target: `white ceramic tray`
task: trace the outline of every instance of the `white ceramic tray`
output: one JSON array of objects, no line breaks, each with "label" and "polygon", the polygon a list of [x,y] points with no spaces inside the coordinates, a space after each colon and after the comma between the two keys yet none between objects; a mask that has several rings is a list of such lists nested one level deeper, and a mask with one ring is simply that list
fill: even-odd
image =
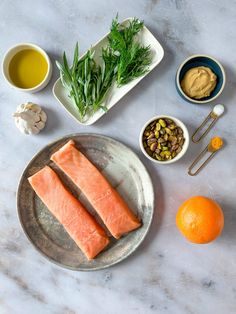
[{"label": "white ceramic tray", "polygon": [[[138,83],[152,70],[160,63],[164,55],[164,51],[162,47],[158,41],[148,29],[145,25],[138,35],[138,39],[142,44],[146,46],[150,45],[152,53],[152,62],[149,68],[150,71],[144,75],[119,88],[114,84],[106,98],[103,105],[106,105],[108,110],[110,109]],[[68,112],[81,124],[86,125],[90,125],[94,123],[106,113],[101,109],[99,110],[92,116],[87,117],[84,122],[81,123],[79,113],[76,107],[73,102],[68,96],[68,91],[63,87],[60,78],[54,83],[53,89],[53,93],[55,97]],[[107,46],[107,38],[109,34],[108,32],[101,40],[91,47],[92,51],[96,50],[95,51],[95,59],[98,64],[100,59],[101,53],[101,48]],[[127,25],[133,18],[129,18],[120,23],[123,25]]]}]

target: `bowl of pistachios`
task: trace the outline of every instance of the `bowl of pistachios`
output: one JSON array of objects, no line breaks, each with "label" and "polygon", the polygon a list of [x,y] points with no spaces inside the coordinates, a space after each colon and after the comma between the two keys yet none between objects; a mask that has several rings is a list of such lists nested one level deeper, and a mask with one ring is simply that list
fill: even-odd
[{"label": "bowl of pistachios", "polygon": [[141,131],[139,140],[141,149],[143,153],[147,158],[156,163],[163,164],[168,164],[173,163],[177,161],[184,156],[189,146],[189,133],[186,127],[183,122],[178,119],[171,116],[163,115],[159,115],[152,118],[146,122]]}]

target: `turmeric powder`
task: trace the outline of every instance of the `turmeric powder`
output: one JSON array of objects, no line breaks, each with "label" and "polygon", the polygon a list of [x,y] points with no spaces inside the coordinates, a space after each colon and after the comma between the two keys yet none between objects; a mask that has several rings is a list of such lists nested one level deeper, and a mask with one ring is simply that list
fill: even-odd
[{"label": "turmeric powder", "polygon": [[222,146],[223,144],[223,140],[219,137],[213,137],[210,142],[208,148],[209,151],[212,152],[219,150]]}]

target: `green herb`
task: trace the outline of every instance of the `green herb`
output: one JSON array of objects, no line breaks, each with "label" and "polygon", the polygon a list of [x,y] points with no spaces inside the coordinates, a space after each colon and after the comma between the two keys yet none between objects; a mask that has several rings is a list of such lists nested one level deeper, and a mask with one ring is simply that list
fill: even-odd
[{"label": "green herb", "polygon": [[79,53],[78,44],[77,42],[74,53],[73,63],[71,69],[68,65],[66,54],[63,54],[63,62],[62,64],[56,61],[57,66],[60,71],[60,78],[63,85],[69,92],[69,97],[73,100],[79,111],[82,121],[87,113],[89,116],[101,108],[106,111],[106,107],[102,105],[103,101],[109,90],[112,84],[114,76],[115,65],[106,58],[104,53],[104,60],[102,66],[96,64],[94,60],[94,53],[90,49],[83,58],[79,60]]},{"label": "green herb", "polygon": [[127,27],[123,26],[118,23],[118,15],[112,22],[111,31],[108,37],[108,46],[102,49],[101,57],[102,65],[96,64],[94,60],[94,52],[88,50],[84,57],[79,60],[79,50],[77,42],[74,52],[73,64],[70,68],[64,51],[62,64],[56,61],[56,64],[60,71],[60,78],[63,85],[69,92],[69,96],[77,107],[82,121],[87,117],[91,115],[99,109],[107,110],[106,106],[102,105],[114,81],[116,81],[118,87],[128,83],[134,79],[146,73],[151,62],[151,52],[149,46],[143,47],[137,40],[136,36],[143,27],[143,23],[136,18],[131,21]]},{"label": "green herb", "polygon": [[134,79],[144,74],[148,71],[148,67],[151,63],[151,53],[150,46],[142,46],[137,40],[136,36],[140,31],[143,27],[143,22],[135,18],[131,21],[127,27],[123,26],[118,23],[118,15],[112,22],[111,31],[108,37],[109,43],[107,50],[111,60],[114,59],[117,64],[117,72],[116,79],[118,86],[120,86],[128,83]]}]

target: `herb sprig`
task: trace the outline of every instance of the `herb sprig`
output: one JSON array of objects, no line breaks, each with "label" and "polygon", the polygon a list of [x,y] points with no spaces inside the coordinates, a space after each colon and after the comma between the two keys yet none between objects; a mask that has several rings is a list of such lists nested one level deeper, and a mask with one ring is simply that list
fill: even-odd
[{"label": "herb sprig", "polygon": [[103,101],[113,82],[114,75],[115,65],[111,63],[105,58],[101,66],[96,64],[94,60],[94,52],[88,50],[86,54],[83,58],[79,60],[79,53],[78,42],[75,47],[74,54],[73,63],[71,69],[68,65],[67,57],[64,51],[63,58],[63,63],[56,61],[56,64],[60,71],[60,78],[63,85],[69,92],[69,97],[73,100],[79,111],[82,121],[86,114],[90,115],[97,111],[100,108],[106,111],[106,107],[102,105]]},{"label": "herb sprig", "polygon": [[91,49],[81,58],[79,58],[79,52],[78,43],[76,44],[74,52],[73,63],[71,67],[69,67],[65,51],[63,54],[63,63],[56,61],[56,64],[60,71],[60,78],[63,85],[68,91],[71,98],[78,109],[82,121],[88,116],[92,115],[100,108],[106,111],[108,109],[103,104],[106,96],[110,90],[112,84],[116,81],[117,86],[119,87],[128,83],[134,79],[146,73],[151,62],[151,52],[149,46],[142,46],[138,41],[136,36],[144,26],[143,22],[135,18],[126,26],[121,25],[118,21],[118,16],[112,21],[111,30],[108,39],[108,44],[106,48],[102,48],[101,59],[103,64],[97,65],[94,59],[94,53]]},{"label": "herb sprig", "polygon": [[113,19],[110,33],[108,37],[109,43],[107,49],[116,61],[117,65],[117,71],[116,80],[118,86],[124,85],[128,83],[134,79],[145,74],[148,70],[148,66],[150,65],[152,60],[150,46],[143,46],[136,40],[136,36],[144,26],[144,23],[136,18],[130,21],[128,26],[121,25],[118,21],[118,16],[115,17],[117,18]]}]

